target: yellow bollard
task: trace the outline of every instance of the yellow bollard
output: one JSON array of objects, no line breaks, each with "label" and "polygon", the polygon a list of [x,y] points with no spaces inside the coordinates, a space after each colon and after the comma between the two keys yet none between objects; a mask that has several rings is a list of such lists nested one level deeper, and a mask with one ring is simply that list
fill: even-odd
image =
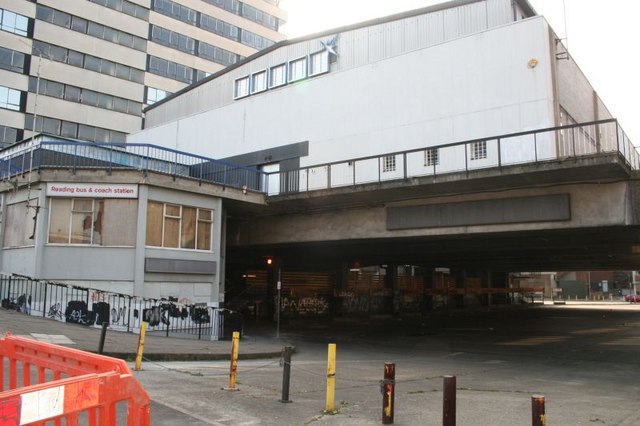
[{"label": "yellow bollard", "polygon": [[233,332],[232,339],[232,349],[230,365],[230,371],[228,383],[228,387],[224,390],[239,390],[236,388],[237,370],[238,352],[239,346],[240,332]]},{"label": "yellow bollard", "polygon": [[138,346],[135,362],[135,366],[134,371],[141,371],[141,366],[143,353],[144,343],[148,323],[144,320],[141,325]]},{"label": "yellow bollard", "polygon": [[336,359],[336,344],[332,343],[328,345],[327,381],[327,385],[326,402],[325,413],[333,414],[337,412],[335,409],[335,381]]}]

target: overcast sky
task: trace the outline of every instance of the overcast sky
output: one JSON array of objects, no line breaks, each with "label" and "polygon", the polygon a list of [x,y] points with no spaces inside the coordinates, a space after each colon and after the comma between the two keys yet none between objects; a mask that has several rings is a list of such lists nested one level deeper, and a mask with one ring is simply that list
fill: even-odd
[{"label": "overcast sky", "polygon": [[[568,39],[569,51],[613,115],[618,121],[636,146],[640,145],[640,24],[638,20],[640,13],[640,0],[529,0],[537,13],[545,17],[559,37]],[[443,0],[281,0],[281,7],[289,12],[289,18],[285,30],[290,39],[296,37],[374,18],[443,2]],[[565,8],[566,12],[566,31],[565,26]]]}]

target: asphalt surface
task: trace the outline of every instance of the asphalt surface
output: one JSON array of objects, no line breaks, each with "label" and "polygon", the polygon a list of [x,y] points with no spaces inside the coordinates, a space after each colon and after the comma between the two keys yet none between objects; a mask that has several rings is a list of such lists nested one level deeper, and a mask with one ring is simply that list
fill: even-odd
[{"label": "asphalt surface", "polygon": [[[546,420],[548,425],[640,425],[638,372],[640,368],[640,309],[637,305],[601,303],[447,312],[402,321],[385,318],[350,321],[284,323],[277,339],[273,325],[246,327],[240,346],[236,391],[228,390],[230,342],[198,342],[152,336],[144,348],[157,355],[157,359],[171,359],[167,352],[217,355],[218,359],[203,361],[143,361],[143,371],[134,373],[152,398],[152,425],[381,425],[382,401],[380,386],[385,361],[396,364],[395,425],[442,425],[443,375],[455,375],[457,380],[457,425],[531,425],[531,395],[543,395],[546,399]],[[59,323],[0,310],[0,332],[11,330],[13,334],[54,334],[66,336],[79,348],[95,351],[100,330]],[[327,343],[335,343],[337,347],[335,404],[336,414],[326,414]],[[283,402],[283,368],[277,355],[283,346],[294,346],[288,404]],[[105,349],[125,353],[138,336],[109,332]]]}]

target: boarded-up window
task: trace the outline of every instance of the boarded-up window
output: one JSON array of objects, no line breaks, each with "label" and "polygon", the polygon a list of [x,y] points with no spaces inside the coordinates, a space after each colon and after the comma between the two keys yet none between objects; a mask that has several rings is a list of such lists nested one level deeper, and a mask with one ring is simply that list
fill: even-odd
[{"label": "boarded-up window", "polygon": [[163,220],[164,204],[150,201],[147,206],[147,215],[146,238],[146,245],[160,247],[162,246]]},{"label": "boarded-up window", "polygon": [[[27,202],[25,202],[7,205],[5,220],[5,226],[4,247],[20,247],[34,245],[34,239],[29,238],[34,234],[34,217],[36,214],[35,208],[27,208]],[[37,201],[31,199],[31,206],[37,206]]]},{"label": "boarded-up window", "polygon": [[135,246],[137,217],[137,200],[125,199],[51,198],[50,205],[48,242],[52,244],[75,244],[105,246]]},{"label": "boarded-up window", "polygon": [[198,238],[197,238],[199,250],[211,250],[211,245],[212,237],[211,239],[212,225],[212,211],[210,210],[200,209],[198,217]]},{"label": "boarded-up window", "polygon": [[205,250],[210,251],[212,246],[212,210],[150,201],[148,205],[146,246],[173,248]]}]

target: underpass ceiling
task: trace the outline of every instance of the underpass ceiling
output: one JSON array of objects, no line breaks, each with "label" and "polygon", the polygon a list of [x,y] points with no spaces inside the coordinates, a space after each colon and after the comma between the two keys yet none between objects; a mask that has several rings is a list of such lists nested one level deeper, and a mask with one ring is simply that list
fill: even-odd
[{"label": "underpass ceiling", "polygon": [[512,272],[525,271],[604,270],[640,270],[640,226],[525,232],[502,234],[488,234],[360,240],[262,246],[229,247],[227,257],[228,263],[261,266],[264,256],[275,256],[289,267],[300,267],[330,269],[342,262],[358,261],[361,265],[390,263],[422,265],[432,267],[487,269]]}]

